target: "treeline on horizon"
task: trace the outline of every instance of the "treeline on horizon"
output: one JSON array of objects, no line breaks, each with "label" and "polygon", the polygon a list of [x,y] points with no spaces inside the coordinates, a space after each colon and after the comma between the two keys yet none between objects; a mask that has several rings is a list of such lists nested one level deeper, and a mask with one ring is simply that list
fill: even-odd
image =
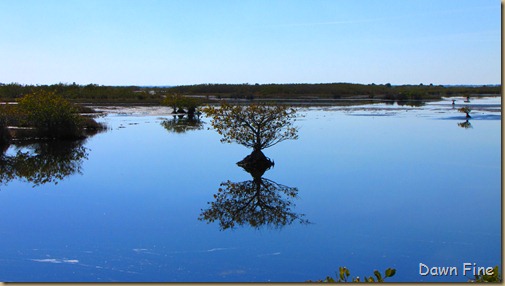
[{"label": "treeline on horizon", "polygon": [[313,98],[328,99],[341,99],[364,98],[383,100],[434,100],[442,97],[488,95],[501,95],[501,85],[461,86],[425,85],[421,84],[417,85],[365,84],[340,83],[302,84],[202,84],[165,87],[125,86],[103,86],[94,84],[82,85],[61,83],[49,85],[23,85],[16,83],[0,84],[0,101],[11,101],[31,93],[42,90],[56,93],[71,101],[114,102],[157,102],[165,95],[171,94],[190,95],[197,95],[209,97],[257,100],[272,98],[277,99],[309,99]]},{"label": "treeline on horizon", "polygon": [[408,95],[425,99],[435,99],[444,96],[464,96],[488,94],[496,95],[501,93],[501,85],[461,86],[425,85],[405,85],[377,84],[329,83],[322,83],[320,84],[212,84],[206,84],[175,86],[170,88],[170,90],[180,94],[219,95],[225,95],[238,98],[251,96],[256,97],[309,97],[332,98],[336,99],[345,97],[362,96],[367,96],[372,99],[376,96],[391,97],[402,95]]}]

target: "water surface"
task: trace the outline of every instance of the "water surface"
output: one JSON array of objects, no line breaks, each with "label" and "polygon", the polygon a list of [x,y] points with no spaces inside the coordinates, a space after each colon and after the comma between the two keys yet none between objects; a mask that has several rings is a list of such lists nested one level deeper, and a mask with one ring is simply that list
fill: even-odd
[{"label": "water surface", "polygon": [[[75,168],[48,182],[39,182],[22,175],[14,176],[0,185],[0,281],[131,282],[141,281],[158,282],[298,282],[321,279],[334,274],[340,266],[349,267],[352,276],[370,276],[375,269],[397,268],[397,274],[388,281],[414,282],[423,281],[467,281],[464,275],[437,277],[419,275],[419,262],[430,266],[460,266],[466,262],[487,266],[501,265],[501,128],[501,98],[472,99],[474,111],[468,125],[464,115],[456,110],[464,104],[460,99],[454,109],[449,99],[419,107],[387,105],[311,108],[300,109],[296,125],[300,127],[298,141],[286,141],[265,150],[264,154],[275,161],[275,167],[265,172],[261,178],[297,190],[295,198],[280,197],[291,202],[290,211],[308,220],[308,224],[296,220],[285,225],[241,226],[223,230],[218,223],[198,219],[215,199],[222,182],[240,183],[254,181],[251,175],[235,164],[251,152],[239,144],[221,144],[219,134],[210,128],[209,118],[203,118],[201,127],[175,132],[162,123],[174,119],[167,108],[135,108],[112,111],[102,119],[110,128],[109,132],[96,135],[75,148],[84,147],[87,154],[55,169],[70,165]],[[18,150],[12,145],[5,155],[14,158]],[[19,150],[28,150],[36,158],[34,147],[26,146]]]}]

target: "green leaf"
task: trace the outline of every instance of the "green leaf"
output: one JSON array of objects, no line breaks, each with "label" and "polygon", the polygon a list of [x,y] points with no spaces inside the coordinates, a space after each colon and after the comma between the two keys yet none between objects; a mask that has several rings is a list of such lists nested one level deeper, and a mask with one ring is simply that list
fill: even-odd
[{"label": "green leaf", "polygon": [[347,268],[343,267],[340,267],[339,270],[340,273],[339,274],[340,280],[342,281],[344,280],[344,276],[345,270]]},{"label": "green leaf", "polygon": [[381,282],[383,280],[381,275],[379,271],[377,269],[376,271],[375,269],[374,274],[377,278],[378,281]]},{"label": "green leaf", "polygon": [[385,273],[386,275],[386,277],[391,277],[395,275],[396,271],[396,269],[390,268],[388,268]]}]

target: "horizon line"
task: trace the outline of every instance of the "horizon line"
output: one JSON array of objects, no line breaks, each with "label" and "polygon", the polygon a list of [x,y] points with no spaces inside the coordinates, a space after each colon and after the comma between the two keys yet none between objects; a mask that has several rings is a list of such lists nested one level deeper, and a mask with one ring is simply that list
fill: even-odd
[{"label": "horizon line", "polygon": [[172,87],[185,86],[208,85],[277,85],[313,85],[336,84],[368,85],[381,85],[402,86],[465,86],[469,87],[482,86],[501,86],[501,83],[473,84],[435,84],[431,83],[427,84],[423,83],[416,84],[408,83],[397,84],[387,83],[365,83],[343,82],[326,82],[312,83],[308,82],[300,83],[247,83],[207,83],[185,84],[135,84],[101,84],[93,83],[81,84],[74,82],[70,83],[66,82],[62,82],[47,84],[29,84],[14,82],[6,83],[0,82],[0,86],[10,85],[33,86],[40,86],[63,85],[76,85],[80,86],[93,85],[101,86],[120,87]]}]

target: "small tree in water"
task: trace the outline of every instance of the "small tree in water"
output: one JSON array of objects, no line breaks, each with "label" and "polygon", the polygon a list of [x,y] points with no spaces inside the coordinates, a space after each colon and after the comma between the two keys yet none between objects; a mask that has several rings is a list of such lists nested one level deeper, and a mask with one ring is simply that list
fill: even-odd
[{"label": "small tree in water", "polygon": [[471,110],[469,107],[461,107],[463,108],[459,108],[458,111],[464,113],[466,113],[466,118],[470,118],[472,117],[468,114],[472,111]]},{"label": "small tree in water", "polygon": [[253,149],[253,153],[272,146],[285,140],[292,139],[296,141],[298,128],[293,127],[293,120],[296,114],[296,110],[287,106],[279,105],[253,104],[244,106],[233,106],[223,102],[220,107],[216,107],[210,106],[203,109],[206,114],[212,118],[211,124],[222,137],[221,142],[225,143],[230,143],[235,142]]},{"label": "small tree in water", "polygon": [[201,99],[192,97],[188,97],[177,94],[170,94],[166,98],[162,100],[161,104],[167,106],[171,107],[173,109],[173,113],[187,113],[190,119],[194,117],[197,108],[202,103]]}]

